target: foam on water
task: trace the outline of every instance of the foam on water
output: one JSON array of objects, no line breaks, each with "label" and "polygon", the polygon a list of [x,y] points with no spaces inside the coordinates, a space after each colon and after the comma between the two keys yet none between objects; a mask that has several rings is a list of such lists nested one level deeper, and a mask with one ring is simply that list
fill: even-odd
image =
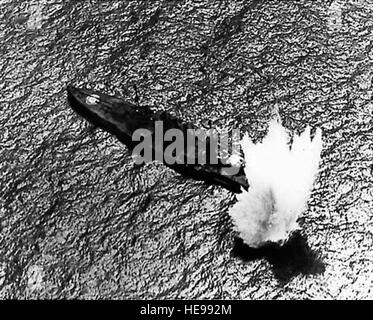
[{"label": "foam on water", "polygon": [[286,241],[290,234],[298,228],[297,219],[306,208],[318,170],[322,145],[322,136],[320,128],[316,131],[315,138],[311,140],[309,127],[300,135],[294,134],[293,142],[290,146],[290,135],[279,121],[272,120],[267,135],[260,143],[254,144],[246,133],[241,142],[245,159],[245,172],[250,185],[248,192],[244,191],[237,196],[237,202],[230,210],[230,214],[233,220],[235,229],[246,244],[252,247],[259,247],[268,242],[281,242]]}]

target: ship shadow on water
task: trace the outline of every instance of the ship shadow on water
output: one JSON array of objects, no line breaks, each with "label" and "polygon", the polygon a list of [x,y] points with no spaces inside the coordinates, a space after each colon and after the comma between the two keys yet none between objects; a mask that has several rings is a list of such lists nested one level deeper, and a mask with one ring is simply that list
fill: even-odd
[{"label": "ship shadow on water", "polygon": [[234,246],[232,250],[232,255],[240,259],[245,262],[248,262],[260,259],[266,259],[272,267],[275,276],[281,284],[286,284],[294,277],[300,274],[309,275],[322,274],[325,270],[325,266],[320,257],[320,254],[316,251],[312,250],[308,244],[306,237],[297,232],[293,234],[286,244],[282,246],[271,243],[259,248],[253,248],[243,243],[243,239],[236,238],[234,242]]}]

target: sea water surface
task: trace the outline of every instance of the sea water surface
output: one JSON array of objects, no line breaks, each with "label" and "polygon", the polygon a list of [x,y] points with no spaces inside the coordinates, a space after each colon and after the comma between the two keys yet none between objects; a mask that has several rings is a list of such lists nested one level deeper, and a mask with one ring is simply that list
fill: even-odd
[{"label": "sea water surface", "polygon": [[[373,147],[372,136],[373,0],[319,1],[201,1],[109,1],[1,0],[0,6],[0,298],[214,298],[223,299],[372,298],[373,240]],[[236,200],[233,194],[221,188],[183,178],[163,165],[155,163],[137,168],[126,148],[113,137],[100,130],[94,130],[71,110],[66,102],[66,85],[85,85],[135,101],[137,87],[140,104],[148,104],[203,127],[209,120],[215,128],[237,127],[248,132],[251,139],[258,142],[265,135],[273,109],[277,109],[286,128],[299,134],[308,126],[322,129],[324,147],[321,156],[320,171],[307,208],[298,221],[300,228],[284,247],[248,248],[236,235],[229,212]]]}]

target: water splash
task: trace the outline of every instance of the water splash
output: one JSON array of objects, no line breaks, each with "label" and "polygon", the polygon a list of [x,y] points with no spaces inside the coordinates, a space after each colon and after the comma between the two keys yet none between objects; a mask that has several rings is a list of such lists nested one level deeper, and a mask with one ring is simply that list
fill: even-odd
[{"label": "water splash", "polygon": [[311,193],[314,180],[317,174],[322,146],[322,138],[321,129],[317,130],[314,138],[311,142],[310,130],[308,126],[301,135],[294,135],[291,147],[289,134],[279,121],[272,120],[269,125],[268,133],[261,143],[254,144],[246,133],[241,142],[245,158],[245,172],[250,184],[249,190],[237,195],[237,202],[230,210],[230,214],[233,219],[235,229],[246,244],[252,247],[258,247],[269,242],[285,242],[291,233],[298,229],[297,219],[304,210]]},{"label": "water splash", "polygon": [[30,16],[27,22],[27,29],[32,30],[38,30],[42,28],[43,24],[43,18],[44,20],[43,12],[44,4],[39,2],[37,3],[39,4],[32,4],[32,5],[28,7],[28,9]]},{"label": "water splash", "polygon": [[327,25],[329,30],[332,31],[337,31],[341,29],[343,25],[343,15],[344,5],[341,1],[337,0],[332,2],[329,8],[328,13]]}]

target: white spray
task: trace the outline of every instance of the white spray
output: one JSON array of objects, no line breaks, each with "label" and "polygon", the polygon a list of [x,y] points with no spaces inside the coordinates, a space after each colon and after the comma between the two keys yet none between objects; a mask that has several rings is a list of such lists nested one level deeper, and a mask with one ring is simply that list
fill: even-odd
[{"label": "white spray", "polygon": [[246,133],[241,142],[245,159],[245,172],[250,185],[248,192],[244,191],[237,196],[237,202],[230,210],[230,214],[233,219],[235,229],[246,244],[252,247],[259,247],[268,242],[283,242],[287,240],[290,234],[298,228],[297,219],[306,208],[318,170],[322,145],[321,129],[317,130],[314,138],[311,142],[309,126],[301,135],[294,135],[292,146],[288,145],[290,138],[285,128],[277,121],[273,120],[269,125],[268,133],[261,143],[254,144]]}]

